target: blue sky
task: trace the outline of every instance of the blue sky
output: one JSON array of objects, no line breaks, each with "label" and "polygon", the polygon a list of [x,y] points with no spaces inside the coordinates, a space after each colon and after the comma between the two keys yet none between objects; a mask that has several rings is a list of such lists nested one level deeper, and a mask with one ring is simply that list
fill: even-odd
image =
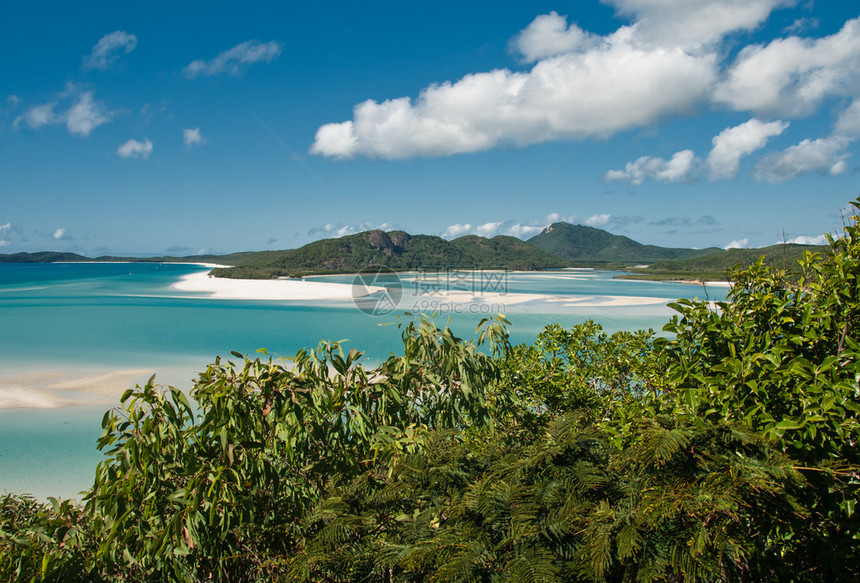
[{"label": "blue sky", "polygon": [[846,204],[858,196],[858,139],[860,135],[860,9],[842,0],[583,0],[578,2],[292,3],[230,3],[6,2],[0,13],[0,253],[53,249],[88,254],[175,254],[293,248],[316,239],[378,227],[446,236],[512,234],[526,239],[556,220],[592,225],[650,244],[687,247],[764,246],[784,239],[810,242],[839,229]]}]

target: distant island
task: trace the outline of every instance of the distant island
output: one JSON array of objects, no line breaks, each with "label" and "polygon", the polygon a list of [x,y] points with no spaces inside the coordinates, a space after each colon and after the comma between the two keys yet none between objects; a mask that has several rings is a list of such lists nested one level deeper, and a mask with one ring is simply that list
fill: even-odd
[{"label": "distant island", "polygon": [[721,249],[713,247],[701,249],[671,248],[648,245],[596,228],[559,222],[551,224],[526,242],[511,236],[482,237],[470,234],[451,241],[432,235],[411,235],[403,231],[373,230],[337,238],[318,240],[292,250],[243,252],[221,255],[166,256],[142,258],[107,256],[92,258],[73,253],[51,252],[0,254],[0,263],[36,263],[93,261],[214,263],[226,266],[213,269],[212,276],[242,279],[267,279],[313,275],[352,273],[369,267],[385,267],[397,271],[433,268],[535,270],[581,267],[626,271],[625,278],[657,280],[726,280],[728,271],[734,266],[750,264],[763,256],[769,264],[791,271],[806,251],[821,252],[825,247],[793,244],[780,244],[758,249]]},{"label": "distant island", "polygon": [[627,237],[612,234],[604,230],[592,227],[561,222],[557,222],[546,227],[537,235],[529,239],[528,242],[556,257],[573,262],[597,262],[631,264],[640,264],[662,261],[683,260],[721,252],[720,248],[712,247],[702,249],[670,248],[641,244]]}]

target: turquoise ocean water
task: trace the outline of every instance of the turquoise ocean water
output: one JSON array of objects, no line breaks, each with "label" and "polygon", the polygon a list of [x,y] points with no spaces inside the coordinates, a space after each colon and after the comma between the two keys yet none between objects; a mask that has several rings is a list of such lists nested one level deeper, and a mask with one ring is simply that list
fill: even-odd
[{"label": "turquoise ocean water", "polygon": [[[260,347],[275,355],[290,356],[303,347],[316,346],[320,340],[346,340],[345,346],[364,351],[369,365],[399,350],[400,330],[394,325],[401,310],[437,311],[440,324],[449,323],[460,336],[471,338],[478,320],[493,311],[503,311],[512,322],[511,333],[513,342],[531,342],[546,323],[557,322],[567,327],[590,318],[602,323],[607,330],[650,328],[659,330],[673,312],[660,303],[647,298],[705,297],[722,300],[726,289],[666,283],[613,280],[615,273],[573,270],[533,273],[510,273],[493,276],[492,288],[486,288],[476,276],[411,274],[399,276],[402,298],[397,310],[373,317],[356,308],[352,301],[278,301],[213,299],[204,293],[180,292],[170,287],[183,276],[208,269],[194,264],[111,264],[0,264],[0,388],[4,377],[33,373],[92,374],[131,369],[155,372],[161,381],[189,390],[193,377],[218,355],[228,355],[232,351],[253,355]],[[72,496],[91,484],[93,471],[101,456],[94,447],[105,405],[80,405],[47,409],[19,408],[0,409],[0,491],[30,492],[38,496]],[[504,294],[473,306],[453,305],[447,292],[464,290],[479,297],[491,292],[535,295],[527,302],[506,301]],[[353,284],[354,276],[320,276],[308,280]]]}]

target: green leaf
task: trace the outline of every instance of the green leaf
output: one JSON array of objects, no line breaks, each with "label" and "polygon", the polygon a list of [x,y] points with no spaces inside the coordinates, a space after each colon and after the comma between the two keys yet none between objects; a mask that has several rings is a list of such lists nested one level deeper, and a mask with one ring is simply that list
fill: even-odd
[{"label": "green leaf", "polygon": [[806,423],[798,423],[789,419],[785,419],[775,424],[776,428],[784,431],[801,429]]}]

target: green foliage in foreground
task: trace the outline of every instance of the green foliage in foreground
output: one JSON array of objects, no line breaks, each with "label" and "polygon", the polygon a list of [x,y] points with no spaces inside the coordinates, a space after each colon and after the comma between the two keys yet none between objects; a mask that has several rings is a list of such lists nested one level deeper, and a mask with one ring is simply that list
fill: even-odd
[{"label": "green foliage in foreground", "polygon": [[860,368],[857,326],[860,315],[860,227],[854,222],[825,254],[805,254],[796,277],[759,262],[733,273],[734,285],[726,302],[678,301],[664,338],[645,332],[607,334],[591,321],[568,330],[551,324],[531,346],[509,346],[503,318],[483,323],[475,340],[467,342],[425,320],[403,324],[403,351],[370,371],[335,343],[299,353],[292,368],[272,361],[216,362],[201,375],[191,396],[150,384],[124,394],[121,407],[106,414],[100,446],[108,454],[82,507],[58,500],[46,506],[26,497],[7,496],[0,506],[0,579],[26,581],[375,581],[394,582],[443,581],[855,581],[860,579],[860,518],[855,508],[860,488]]}]

